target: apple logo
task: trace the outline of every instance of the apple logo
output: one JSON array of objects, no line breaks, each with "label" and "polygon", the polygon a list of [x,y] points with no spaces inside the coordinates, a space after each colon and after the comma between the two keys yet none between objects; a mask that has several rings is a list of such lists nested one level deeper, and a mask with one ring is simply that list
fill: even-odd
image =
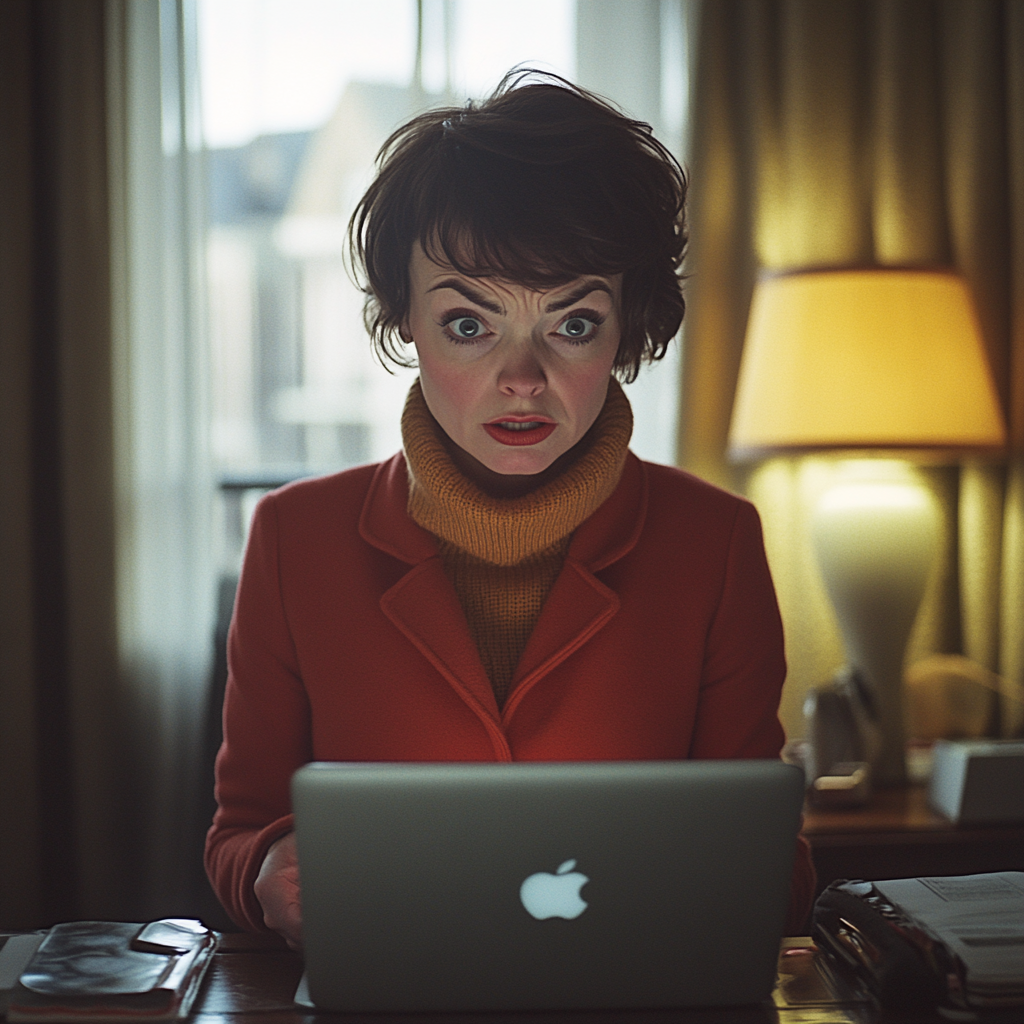
[{"label": "apple logo", "polygon": [[556,917],[572,920],[579,916],[589,904],[580,897],[580,890],[590,879],[582,873],[573,871],[577,860],[571,859],[561,864],[554,873],[540,872],[531,875],[525,879],[520,888],[520,898],[525,909],[534,918],[540,920]]}]

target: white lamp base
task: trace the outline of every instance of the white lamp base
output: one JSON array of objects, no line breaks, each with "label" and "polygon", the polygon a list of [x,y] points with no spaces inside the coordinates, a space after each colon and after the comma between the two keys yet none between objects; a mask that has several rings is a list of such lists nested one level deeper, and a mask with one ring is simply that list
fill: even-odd
[{"label": "white lamp base", "polygon": [[873,767],[873,781],[879,785],[898,785],[906,780],[903,696],[903,665],[906,646],[938,547],[939,517],[932,495],[913,482],[858,482],[839,484],[824,494],[813,517],[813,538],[818,561],[840,624],[849,662],[861,671],[874,701],[881,737],[880,751]]}]

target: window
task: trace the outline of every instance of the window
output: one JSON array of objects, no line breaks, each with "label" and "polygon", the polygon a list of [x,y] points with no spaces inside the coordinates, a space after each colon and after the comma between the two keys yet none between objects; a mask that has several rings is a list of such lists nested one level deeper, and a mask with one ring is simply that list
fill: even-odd
[{"label": "window", "polygon": [[[227,529],[221,558],[226,571],[238,563],[249,509],[262,490],[289,479],[387,457],[400,447],[399,412],[415,371],[385,372],[372,355],[362,320],[362,296],[350,281],[343,260],[346,222],[373,173],[374,154],[392,130],[422,108],[486,96],[511,66],[524,62],[556,72],[615,100],[632,115],[651,122],[660,138],[681,156],[686,98],[686,38],[683,0],[516,0],[300,0],[199,0],[198,32],[209,198],[205,248],[212,375],[212,455],[220,480]],[[633,448],[644,457],[671,462],[675,443],[678,351],[629,386],[636,419]]]}]

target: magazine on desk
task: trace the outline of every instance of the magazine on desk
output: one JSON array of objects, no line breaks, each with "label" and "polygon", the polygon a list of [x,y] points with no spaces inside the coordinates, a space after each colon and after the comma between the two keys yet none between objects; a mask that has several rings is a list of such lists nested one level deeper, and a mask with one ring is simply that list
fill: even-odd
[{"label": "magazine on desk", "polygon": [[1002,1017],[1004,1011],[1019,1014],[1024,1006],[1024,871],[959,876],[910,878],[869,882],[843,881],[833,883],[820,895],[814,910],[814,935],[820,946],[854,969],[866,981],[883,1005],[906,1008],[929,1003],[950,1019],[972,1020]]},{"label": "magazine on desk", "polygon": [[94,1021],[171,1020],[187,1016],[217,945],[216,935],[196,920],[166,919],[148,924],[98,921],[82,921],[56,925],[44,934],[7,937],[0,950],[0,990],[8,1022]]}]

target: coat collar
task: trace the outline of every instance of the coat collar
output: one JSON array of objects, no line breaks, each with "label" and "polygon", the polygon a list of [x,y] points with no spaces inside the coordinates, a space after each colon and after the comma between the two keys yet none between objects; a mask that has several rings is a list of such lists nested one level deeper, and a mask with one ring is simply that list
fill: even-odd
[{"label": "coat collar", "polygon": [[[629,451],[618,485],[609,498],[575,531],[567,556],[590,573],[600,571],[627,554],[636,544],[642,531],[647,510],[648,492],[647,472],[642,462]],[[392,556],[414,566],[439,554],[434,536],[415,523],[407,513],[409,490],[408,472],[404,455],[400,452],[378,466],[370,485],[359,520],[359,532],[366,542]]]},{"label": "coat collar", "polygon": [[408,471],[404,455],[401,451],[378,466],[365,499],[359,522],[359,533],[366,542],[392,556],[411,565],[415,565],[438,554],[437,542],[433,536],[414,522],[407,512],[409,493]]},{"label": "coat collar", "polygon": [[562,572],[556,581],[522,657],[503,711],[499,710],[452,585],[445,574],[434,537],[407,516],[408,474],[404,456],[400,453],[378,466],[365,500],[358,528],[365,542],[410,565],[410,570],[380,598],[382,611],[448,681],[488,730],[498,760],[512,759],[501,724],[508,721],[528,691],[597,632],[614,616],[619,606],[618,596],[593,574],[625,556],[637,544],[647,513],[648,485],[646,466],[630,452],[615,492],[575,531]]}]

